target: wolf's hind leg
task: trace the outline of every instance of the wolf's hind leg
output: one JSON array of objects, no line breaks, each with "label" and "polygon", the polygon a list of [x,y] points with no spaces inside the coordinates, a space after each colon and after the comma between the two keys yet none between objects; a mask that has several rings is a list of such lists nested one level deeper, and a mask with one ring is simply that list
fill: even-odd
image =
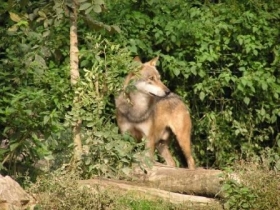
[{"label": "wolf's hind leg", "polygon": [[195,169],[195,162],[192,155],[191,146],[191,121],[189,115],[190,114],[185,114],[182,119],[182,123],[178,123],[173,125],[171,129],[176,136],[176,138],[185,157],[188,164],[188,168],[191,169]]},{"label": "wolf's hind leg", "polygon": [[190,131],[188,132],[179,132],[176,136],[178,142],[183,152],[185,157],[188,164],[188,168],[191,169],[195,169],[195,162],[192,156],[191,150],[191,146]]},{"label": "wolf's hind leg", "polygon": [[167,142],[163,141],[159,143],[158,142],[157,149],[160,154],[164,159],[167,165],[170,166],[175,167],[176,165],[174,160],[170,152],[168,147]]}]

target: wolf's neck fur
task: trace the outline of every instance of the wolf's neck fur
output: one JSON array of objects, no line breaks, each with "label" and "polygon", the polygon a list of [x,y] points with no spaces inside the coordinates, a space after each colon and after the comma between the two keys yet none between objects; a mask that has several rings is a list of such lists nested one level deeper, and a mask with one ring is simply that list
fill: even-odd
[{"label": "wolf's neck fur", "polygon": [[137,91],[133,91],[132,93],[127,95],[123,94],[122,94],[117,98],[116,103],[119,110],[126,118],[132,122],[137,123],[143,122],[144,121],[151,115],[154,108],[155,102],[156,104],[156,99],[153,97],[144,93]]}]

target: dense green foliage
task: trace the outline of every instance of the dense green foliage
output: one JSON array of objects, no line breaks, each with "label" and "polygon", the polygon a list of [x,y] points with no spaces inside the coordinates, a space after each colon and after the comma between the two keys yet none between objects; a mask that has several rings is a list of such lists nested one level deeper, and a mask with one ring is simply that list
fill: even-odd
[{"label": "dense green foliage", "polygon": [[[0,164],[6,172],[13,173],[9,166],[16,165],[18,159],[23,164],[32,165],[42,158],[53,159],[58,162],[68,162],[68,158],[60,160],[56,155],[65,152],[67,157],[71,156],[72,143],[70,127],[78,118],[83,120],[82,134],[85,150],[83,169],[87,177],[93,174],[105,174],[111,177],[121,169],[126,172],[131,163],[138,158],[133,153],[139,149],[129,137],[123,137],[118,134],[114,116],[114,97],[120,89],[123,77],[134,68],[131,62],[134,55],[140,55],[145,61],[156,55],[160,55],[159,69],[167,86],[180,95],[190,107],[193,121],[193,150],[198,166],[220,168],[231,165],[236,161],[242,159],[257,159],[262,161],[264,156],[274,170],[280,170],[280,137],[279,133],[280,113],[279,97],[280,93],[280,61],[279,57],[280,45],[280,2],[275,0],[266,1],[256,0],[247,2],[241,1],[220,1],[216,3],[208,1],[195,1],[191,2],[179,0],[174,1],[154,0],[132,1],[122,0],[104,2],[97,0],[91,4],[84,0],[80,0],[80,17],[78,27],[80,58],[80,81],[77,87],[71,87],[69,80],[69,28],[68,3],[57,1],[53,3],[42,1],[9,1],[1,4],[0,51],[0,115],[1,141]],[[74,93],[79,95],[79,101],[73,101]],[[186,165],[177,156],[180,167]],[[5,148],[4,140],[10,141]]]},{"label": "dense green foliage", "polygon": [[[59,64],[55,55],[56,51],[55,46],[59,47],[67,44],[67,39],[62,39],[56,36],[57,33],[63,33],[63,27],[53,28],[51,32],[40,24],[34,24],[24,16],[25,13],[18,15],[12,12],[8,13],[9,5],[0,3],[4,7],[0,14],[7,19],[1,19],[3,27],[0,28],[1,37],[1,65],[0,113],[1,140],[5,138],[9,140],[9,147],[6,149],[1,149],[0,158],[2,163],[14,163],[21,155],[22,162],[29,165],[33,164],[35,160],[40,159],[47,155],[51,154],[48,145],[53,135],[58,135],[63,127],[60,122],[64,120],[64,113],[71,103],[71,94],[64,94],[70,92],[70,85],[68,81],[68,64],[64,62]],[[66,53],[67,48],[62,48],[60,53]],[[15,6],[12,10],[20,10]],[[56,146],[60,145],[57,142]]]},{"label": "dense green foliage", "polygon": [[[0,173],[14,174],[18,178],[26,172],[33,176],[39,160],[45,159],[51,168],[67,168],[68,164],[72,160],[73,144],[71,128],[77,120],[82,120],[81,134],[84,152],[82,162],[77,169],[80,176],[87,178],[96,175],[107,177],[122,177],[130,171],[132,164],[140,160],[144,144],[136,144],[130,136],[119,135],[115,120],[114,96],[118,94],[122,87],[122,81],[127,73],[135,69],[132,59],[137,54],[145,61],[159,54],[160,60],[158,68],[166,85],[173,91],[180,95],[190,108],[193,122],[192,142],[194,155],[198,166],[219,168],[230,167],[244,160],[249,160],[269,168],[251,166],[236,169],[243,172],[245,182],[239,183],[230,181],[224,184],[225,207],[229,209],[266,209],[279,207],[279,199],[274,199],[279,193],[279,177],[274,173],[280,170],[280,44],[280,0],[253,0],[249,1],[233,0],[208,1],[122,0],[109,1],[97,0],[79,0],[78,28],[80,80],[75,87],[70,86],[69,49],[69,15],[72,6],[71,1],[32,1],[0,0],[0,147]],[[34,185],[31,191],[42,195],[41,207],[52,208],[50,200],[55,200],[54,205],[67,209],[76,205],[77,209],[85,207],[102,209],[111,205],[122,208],[135,209],[140,205],[144,208],[152,206],[152,202],[123,198],[112,203],[113,196],[101,193],[92,200],[92,196],[86,191],[77,189],[73,183],[74,177],[61,176],[65,171],[56,171]],[[186,166],[178,152],[178,145],[173,144],[172,150],[179,166]],[[60,197],[71,196],[62,203]],[[167,204],[161,205],[169,209]]]},{"label": "dense green foliage", "polygon": [[[232,163],[236,160],[250,158],[261,153],[266,148],[270,148],[269,153],[279,153],[280,142],[279,127],[280,108],[279,104],[280,84],[279,58],[280,42],[279,20],[280,16],[279,1],[221,1],[220,3],[175,1],[169,2],[161,0],[145,1],[119,1],[110,3],[109,12],[102,14],[102,20],[119,25],[123,34],[114,36],[112,40],[117,40],[130,49],[133,54],[141,55],[143,59],[148,59],[155,55],[160,55],[160,69],[168,86],[178,93],[189,103],[194,124],[193,135],[194,152],[200,165],[222,167]],[[273,167],[280,167],[279,154],[270,159]]]},{"label": "dense green foliage", "polygon": [[240,181],[234,181],[228,177],[228,181],[225,182],[222,191],[224,194],[224,205],[226,209],[278,209],[280,204],[280,198],[276,195],[279,194],[279,173],[271,170],[267,167],[267,163],[260,164],[250,163],[242,163],[235,166],[234,173],[238,176]]},{"label": "dense green foliage", "polygon": [[118,175],[127,174],[131,166],[132,162],[137,162],[138,149],[142,144],[136,146],[136,142],[129,136],[121,136],[118,132],[115,121],[113,98],[120,91],[124,75],[133,70],[135,66],[131,61],[129,52],[125,49],[120,48],[118,44],[111,43],[102,37],[89,34],[84,35],[85,46],[80,51],[80,64],[82,68],[81,73],[81,81],[79,85],[75,90],[78,95],[79,100],[73,105],[72,110],[67,113],[65,126],[68,127],[78,119],[82,119],[84,126],[82,131],[84,143],[86,147],[83,161],[84,163],[83,171],[85,176],[90,176],[93,174],[103,175],[112,177]]}]

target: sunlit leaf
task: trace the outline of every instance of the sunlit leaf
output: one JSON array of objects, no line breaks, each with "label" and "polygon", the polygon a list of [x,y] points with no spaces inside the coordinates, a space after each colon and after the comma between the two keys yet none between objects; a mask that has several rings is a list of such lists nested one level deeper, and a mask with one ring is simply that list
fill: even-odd
[{"label": "sunlit leaf", "polygon": [[246,105],[248,105],[250,102],[250,98],[246,97],[245,96],[243,100]]},{"label": "sunlit leaf", "polygon": [[102,9],[100,5],[97,4],[93,6],[93,8],[94,12],[99,13],[103,10]]},{"label": "sunlit leaf", "polygon": [[85,10],[92,6],[92,4],[87,2],[82,4],[81,4],[79,8],[79,10]]},{"label": "sunlit leaf", "polygon": [[15,142],[11,144],[10,145],[10,151],[14,151],[15,150],[20,146],[21,142]]},{"label": "sunlit leaf", "polygon": [[199,97],[201,101],[203,101],[205,97],[206,96],[204,92],[200,92]]},{"label": "sunlit leaf", "polygon": [[100,5],[104,5],[105,4],[104,0],[94,0],[94,4]]},{"label": "sunlit leaf", "polygon": [[115,31],[118,33],[122,32],[121,31],[121,30],[118,26],[114,25],[111,26],[114,30]]},{"label": "sunlit leaf", "polygon": [[17,22],[21,21],[21,18],[19,17],[20,16],[12,12],[9,12],[11,20],[15,21],[13,22]]},{"label": "sunlit leaf", "polygon": [[38,15],[44,18],[47,18],[46,14],[42,11],[40,9],[38,12]]}]

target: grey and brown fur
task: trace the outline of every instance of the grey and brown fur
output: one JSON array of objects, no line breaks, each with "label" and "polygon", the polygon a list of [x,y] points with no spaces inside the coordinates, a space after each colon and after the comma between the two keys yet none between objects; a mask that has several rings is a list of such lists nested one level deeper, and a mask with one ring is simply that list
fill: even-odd
[{"label": "grey and brown fur", "polygon": [[175,94],[170,92],[170,90],[162,83],[160,75],[156,68],[156,64],[158,56],[150,61],[142,64],[139,74],[128,74],[124,83],[124,90],[131,84],[136,87],[129,91],[124,91],[115,100],[117,111],[117,122],[120,129],[121,133],[128,132],[139,141],[144,137],[147,141],[146,147],[149,149],[150,157],[154,157],[154,152],[156,147],[168,166],[175,166],[175,163],[170,152],[168,147],[170,132],[174,134],[184,154],[190,169],[195,169],[195,163],[191,151],[191,120],[189,112],[182,100]]}]

